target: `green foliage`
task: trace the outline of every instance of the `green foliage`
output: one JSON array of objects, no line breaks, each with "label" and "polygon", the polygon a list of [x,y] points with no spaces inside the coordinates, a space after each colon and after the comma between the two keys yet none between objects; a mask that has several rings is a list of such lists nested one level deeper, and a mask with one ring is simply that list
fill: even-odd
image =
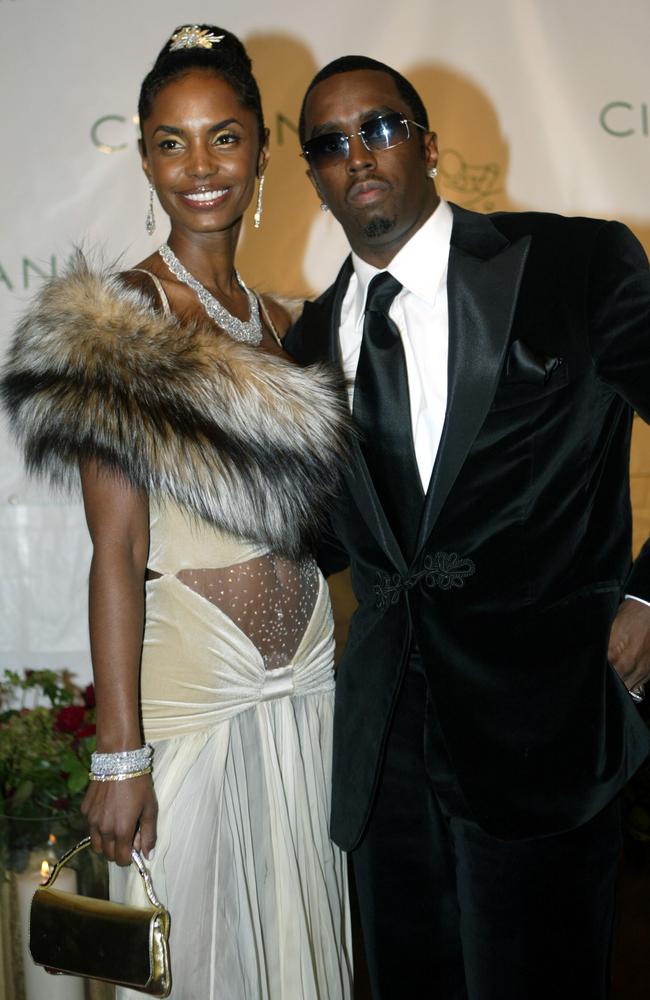
[{"label": "green foliage", "polygon": [[6,671],[0,689],[0,816],[8,830],[9,849],[34,847],[52,832],[58,836],[76,827],[83,829],[79,809],[88,780],[90,756],[95,747],[95,722],[94,693],[91,685],[83,691],[73,685],[67,672],[27,671],[23,677],[14,671]]}]

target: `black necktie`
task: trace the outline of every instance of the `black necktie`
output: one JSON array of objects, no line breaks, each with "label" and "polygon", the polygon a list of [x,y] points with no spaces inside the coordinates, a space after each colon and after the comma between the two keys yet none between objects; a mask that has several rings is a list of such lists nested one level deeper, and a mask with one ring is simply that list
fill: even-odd
[{"label": "black necktie", "polygon": [[412,440],[408,384],[404,352],[399,331],[388,315],[391,303],[403,286],[386,271],[372,279],[368,289],[363,336],[356,375],[353,402],[353,416],[362,433],[362,448],[376,490],[392,529],[408,562],[414,553],[423,499],[423,493]]}]

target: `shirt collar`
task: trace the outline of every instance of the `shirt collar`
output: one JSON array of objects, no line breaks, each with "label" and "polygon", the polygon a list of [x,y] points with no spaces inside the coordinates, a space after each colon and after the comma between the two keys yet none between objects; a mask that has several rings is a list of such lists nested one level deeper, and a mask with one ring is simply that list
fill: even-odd
[{"label": "shirt collar", "polygon": [[[400,250],[386,268],[406,289],[433,306],[440,287],[446,275],[453,220],[451,208],[445,200],[441,199],[438,206],[426,221]],[[363,315],[367,291],[370,281],[381,271],[352,252],[352,263],[358,283],[355,299],[355,311],[358,318]]]}]

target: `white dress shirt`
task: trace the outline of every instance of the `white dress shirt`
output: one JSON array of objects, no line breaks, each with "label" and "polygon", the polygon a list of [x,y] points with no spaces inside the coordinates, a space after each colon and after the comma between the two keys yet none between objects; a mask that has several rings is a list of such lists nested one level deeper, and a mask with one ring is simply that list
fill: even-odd
[{"label": "white dress shirt", "polygon": [[[404,349],[410,400],[411,427],[416,458],[423,489],[426,493],[440,442],[447,403],[448,318],[447,273],[453,217],[449,205],[441,200],[435,211],[391,261],[387,270],[404,286],[391,304],[389,315],[399,329]],[[353,271],[342,305],[339,335],[341,358],[351,408],[353,399],[354,383],[361,345],[367,290],[372,278],[382,272],[352,253]]]}]

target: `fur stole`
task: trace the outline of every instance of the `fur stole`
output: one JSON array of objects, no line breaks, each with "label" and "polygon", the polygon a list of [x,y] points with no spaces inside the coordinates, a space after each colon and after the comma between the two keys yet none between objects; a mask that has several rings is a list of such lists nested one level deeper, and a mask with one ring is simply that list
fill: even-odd
[{"label": "fur stole", "polygon": [[67,274],[47,283],[16,331],[0,387],[0,393],[29,470],[67,488],[78,482],[78,462],[92,456],[119,472],[159,502],[169,499],[225,531],[266,544],[279,553],[295,558],[309,545],[332,503],[347,450],[349,412],[337,375],[324,365],[304,369],[215,332],[212,326],[186,325],[157,313],[143,294],[126,286],[116,274],[91,272],[81,254]]}]

